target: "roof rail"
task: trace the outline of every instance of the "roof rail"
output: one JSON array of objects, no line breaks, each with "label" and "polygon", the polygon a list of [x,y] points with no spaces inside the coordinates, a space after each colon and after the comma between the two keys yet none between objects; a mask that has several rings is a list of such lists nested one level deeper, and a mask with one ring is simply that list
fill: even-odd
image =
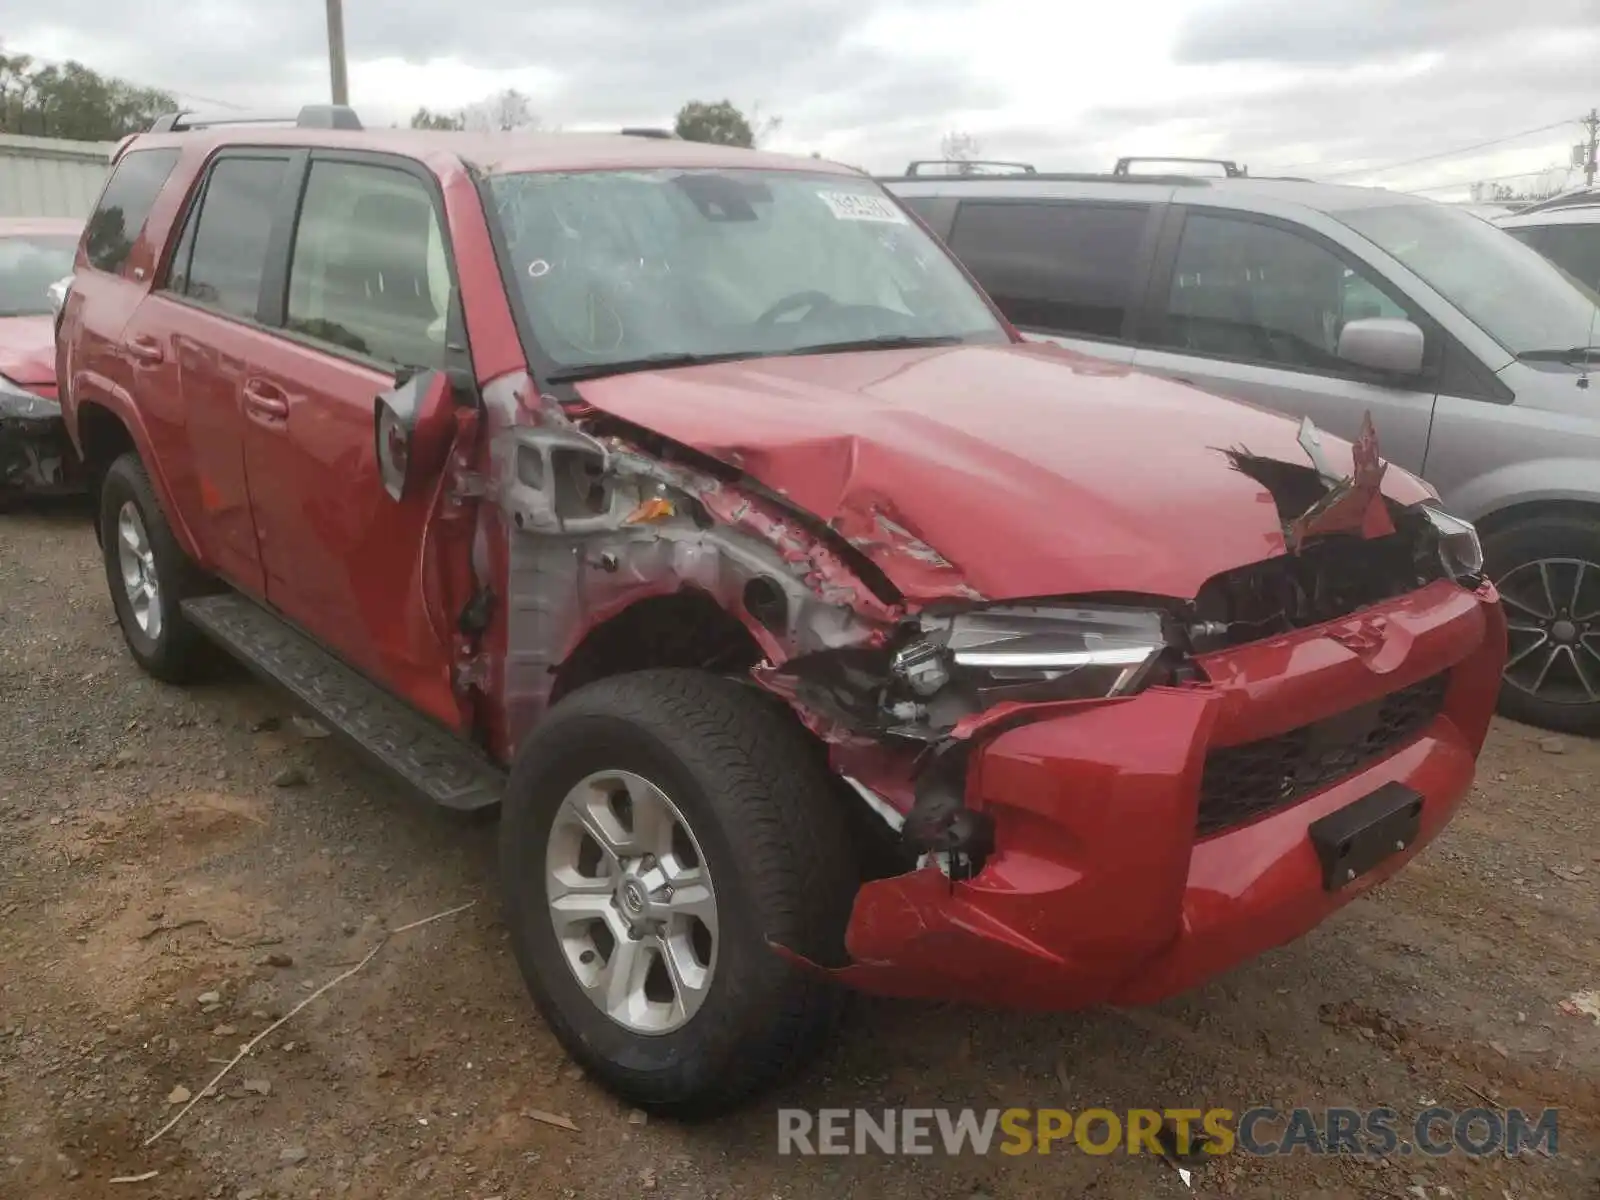
[{"label": "roof rail", "polygon": [[[905,177],[937,175],[969,175],[1012,174],[1036,175],[1037,171],[1033,164],[1006,161],[941,159],[912,161],[905,170]],[[954,167],[954,171],[934,172],[923,169],[937,166]],[[998,172],[989,168],[1002,168]]]},{"label": "roof rail", "polygon": [[1118,158],[1112,173],[1118,176],[1127,176],[1133,173],[1130,168],[1136,163],[1174,163],[1203,164],[1221,166],[1226,178],[1244,177],[1248,171],[1231,160],[1205,158],[1160,156],[1132,156]]},{"label": "roof rail", "polygon": [[363,126],[353,108],[343,105],[316,104],[303,106],[295,116],[276,114],[242,115],[238,112],[209,114],[192,111],[179,111],[159,115],[148,130],[153,133],[186,131],[219,126],[255,124],[292,125],[298,128],[352,130],[361,130]]},{"label": "roof rail", "polygon": [[1532,203],[1518,209],[1518,214],[1523,215],[1570,207],[1600,205],[1600,188],[1582,186]]},{"label": "roof rail", "polygon": [[675,131],[667,129],[650,127],[625,127],[619,131],[623,136],[629,136],[673,140],[678,140],[679,136]]}]

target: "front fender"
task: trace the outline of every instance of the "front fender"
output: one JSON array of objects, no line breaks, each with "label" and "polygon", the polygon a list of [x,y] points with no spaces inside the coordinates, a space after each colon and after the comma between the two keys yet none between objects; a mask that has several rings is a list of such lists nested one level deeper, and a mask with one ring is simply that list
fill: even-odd
[{"label": "front fender", "polygon": [[1542,502],[1580,502],[1600,505],[1600,464],[1592,459],[1566,458],[1537,458],[1504,465],[1451,487],[1441,498],[1449,511],[1467,520],[1481,522],[1496,513],[1518,506]]}]

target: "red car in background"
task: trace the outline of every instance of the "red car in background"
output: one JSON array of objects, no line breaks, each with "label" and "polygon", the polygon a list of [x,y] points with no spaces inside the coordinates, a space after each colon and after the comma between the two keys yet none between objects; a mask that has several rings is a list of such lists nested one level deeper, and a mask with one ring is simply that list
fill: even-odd
[{"label": "red car in background", "polygon": [[530,992],[567,1050],[616,1093],[658,1112],[701,1113],[737,1104],[811,1056],[830,1027],[841,988],[1042,1008],[1155,1000],[1293,938],[1398,869],[1447,824],[1470,787],[1505,661],[1505,623],[1474,532],[1417,479],[1384,463],[1370,431],[1353,447],[1270,413],[1082,356],[1026,344],[935,239],[869,178],[839,165],[660,138],[365,131],[349,110],[310,109],[291,130],[168,119],[123,147],[85,236],[57,342],[62,399],[95,492],[108,587],[130,652],[153,676],[177,683],[205,670],[211,640],[290,693],[403,785],[455,811],[499,807],[508,928]]},{"label": "red car in background", "polygon": [[0,218],[0,503],[19,494],[38,495],[71,489],[73,453],[60,415],[55,372],[55,313],[51,291],[70,277],[83,222],[75,219]]}]

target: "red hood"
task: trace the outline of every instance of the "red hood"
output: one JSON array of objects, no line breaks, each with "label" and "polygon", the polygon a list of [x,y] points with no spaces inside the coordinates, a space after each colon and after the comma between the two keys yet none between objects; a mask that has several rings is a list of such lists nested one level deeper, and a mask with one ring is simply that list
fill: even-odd
[{"label": "red hood", "polygon": [[53,317],[49,315],[0,318],[0,374],[25,387],[55,383],[55,350]]},{"label": "red hood", "polygon": [[[741,469],[815,515],[843,528],[871,529],[885,519],[911,532],[954,564],[973,588],[992,600],[1116,590],[1188,598],[1219,571],[1286,552],[1276,507],[1263,486],[1233,468],[1221,450],[1230,446],[1309,467],[1293,420],[1048,346],[962,347],[766,359],[609,377],[579,385],[580,394],[593,407],[661,434]],[[927,577],[863,541],[862,546],[910,599],[930,599]],[[1385,476],[1385,493],[1407,505],[1430,495],[1416,479],[1392,469]],[[1324,435],[1324,446],[1334,470],[1348,470],[1349,444]]]}]

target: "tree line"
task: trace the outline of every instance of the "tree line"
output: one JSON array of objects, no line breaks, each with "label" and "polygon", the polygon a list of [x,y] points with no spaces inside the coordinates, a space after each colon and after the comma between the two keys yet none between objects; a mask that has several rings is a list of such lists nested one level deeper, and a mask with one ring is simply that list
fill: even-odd
[{"label": "tree line", "polygon": [[161,90],[140,87],[94,71],[73,60],[62,64],[44,64],[25,54],[6,54],[0,47],[0,133],[95,141],[113,141],[148,128],[157,116],[178,107],[174,96]]}]

